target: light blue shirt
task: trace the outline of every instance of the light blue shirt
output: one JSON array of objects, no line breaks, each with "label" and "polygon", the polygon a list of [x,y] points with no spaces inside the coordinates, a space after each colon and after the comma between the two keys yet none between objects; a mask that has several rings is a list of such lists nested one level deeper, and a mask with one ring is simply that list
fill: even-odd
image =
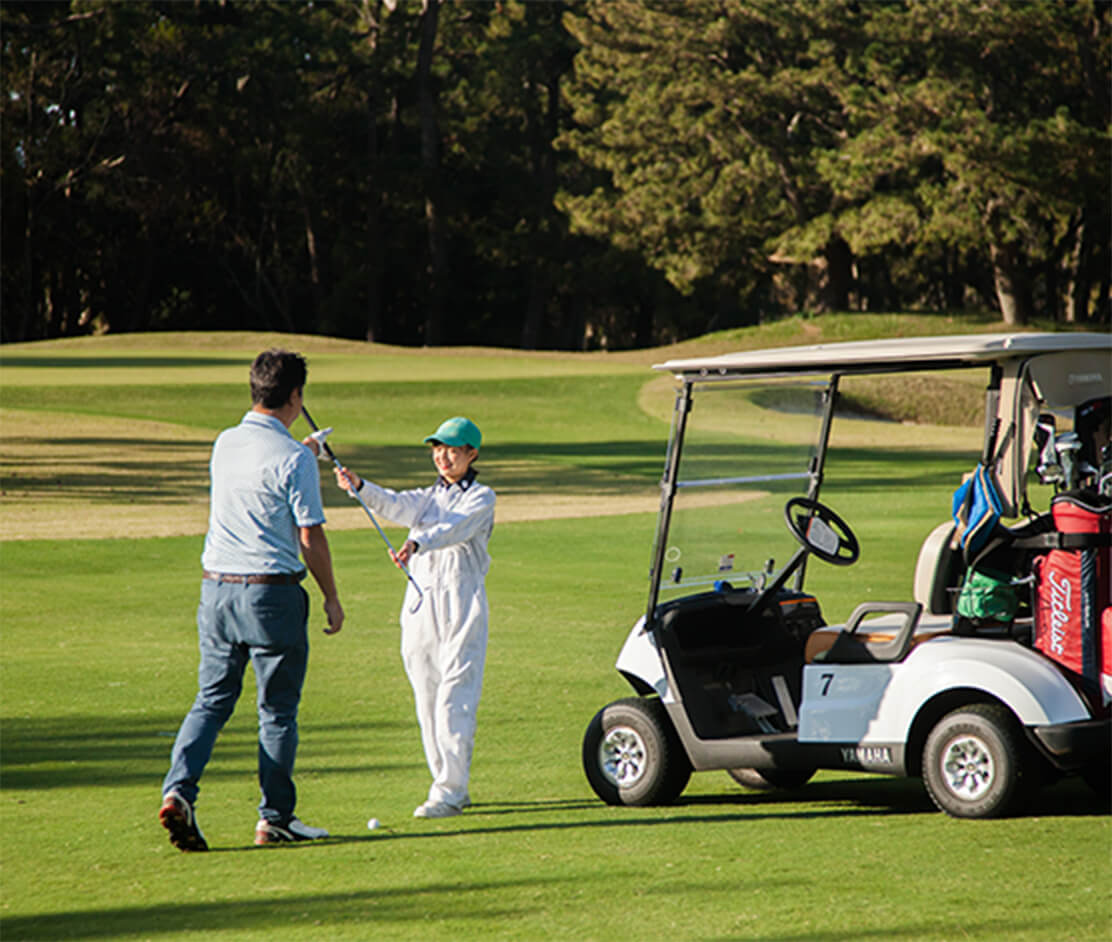
[{"label": "light blue shirt", "polygon": [[293,438],[279,419],[252,410],[247,412],[239,425],[224,430],[215,441],[210,462],[211,496],[209,526],[201,559],[204,570],[228,574],[293,573],[302,570],[298,529],[325,523],[317,461],[309,449]]}]

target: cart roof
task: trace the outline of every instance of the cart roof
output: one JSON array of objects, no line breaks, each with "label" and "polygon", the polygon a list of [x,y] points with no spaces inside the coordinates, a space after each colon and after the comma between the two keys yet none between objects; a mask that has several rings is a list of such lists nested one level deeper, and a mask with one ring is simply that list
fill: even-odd
[{"label": "cart roof", "polygon": [[840,373],[908,372],[931,369],[948,369],[984,365],[997,361],[1028,357],[1039,353],[1107,350],[1112,356],[1112,333],[1002,333],[890,339],[787,347],[740,352],[710,357],[670,360],[652,367],[694,381],[761,375]]}]

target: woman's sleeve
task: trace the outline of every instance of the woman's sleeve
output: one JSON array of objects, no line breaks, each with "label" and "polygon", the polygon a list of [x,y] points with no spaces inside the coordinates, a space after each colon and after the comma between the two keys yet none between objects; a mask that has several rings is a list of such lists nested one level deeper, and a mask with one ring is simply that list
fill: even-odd
[{"label": "woman's sleeve", "polygon": [[495,493],[489,488],[473,489],[467,501],[458,509],[444,515],[429,525],[411,529],[408,538],[416,542],[420,552],[439,549],[467,541],[485,529],[489,532],[494,523]]},{"label": "woman's sleeve", "polygon": [[428,488],[410,490],[399,492],[379,486],[363,478],[363,485],[359,493],[371,509],[398,525],[412,527],[425,503],[428,495]]}]

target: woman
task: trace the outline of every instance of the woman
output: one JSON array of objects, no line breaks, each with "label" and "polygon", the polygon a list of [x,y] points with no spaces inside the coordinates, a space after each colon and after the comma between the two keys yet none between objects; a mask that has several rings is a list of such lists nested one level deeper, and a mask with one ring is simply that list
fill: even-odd
[{"label": "woman", "polygon": [[406,566],[424,594],[422,602],[410,583],[401,616],[403,663],[412,686],[426,758],[433,780],[426,800],[413,811],[416,818],[440,818],[454,816],[470,805],[469,776],[487,642],[488,612],[484,581],[490,562],[487,546],[494,523],[495,493],[476,481],[475,461],[481,444],[481,430],[466,417],[453,417],[443,422],[427,439],[439,477],[433,486],[398,492],[377,485],[342,467],[336,469],[337,483],[346,490],[358,493],[370,508],[398,524],[410,527],[406,541],[392,557],[399,566]]}]

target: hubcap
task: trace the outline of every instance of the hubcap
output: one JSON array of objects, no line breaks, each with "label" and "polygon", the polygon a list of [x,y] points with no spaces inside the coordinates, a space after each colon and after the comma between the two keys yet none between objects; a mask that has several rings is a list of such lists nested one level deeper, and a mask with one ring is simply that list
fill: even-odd
[{"label": "hubcap", "polygon": [[613,784],[621,788],[628,788],[637,782],[644,774],[646,751],[644,741],[635,730],[627,726],[619,726],[608,731],[599,745],[599,765],[605,777]]},{"label": "hubcap", "polygon": [[940,762],[942,777],[950,791],[957,796],[967,800],[977,800],[992,786],[995,775],[995,768],[992,756],[984,741],[972,734],[964,734],[950,741],[941,755]]}]

